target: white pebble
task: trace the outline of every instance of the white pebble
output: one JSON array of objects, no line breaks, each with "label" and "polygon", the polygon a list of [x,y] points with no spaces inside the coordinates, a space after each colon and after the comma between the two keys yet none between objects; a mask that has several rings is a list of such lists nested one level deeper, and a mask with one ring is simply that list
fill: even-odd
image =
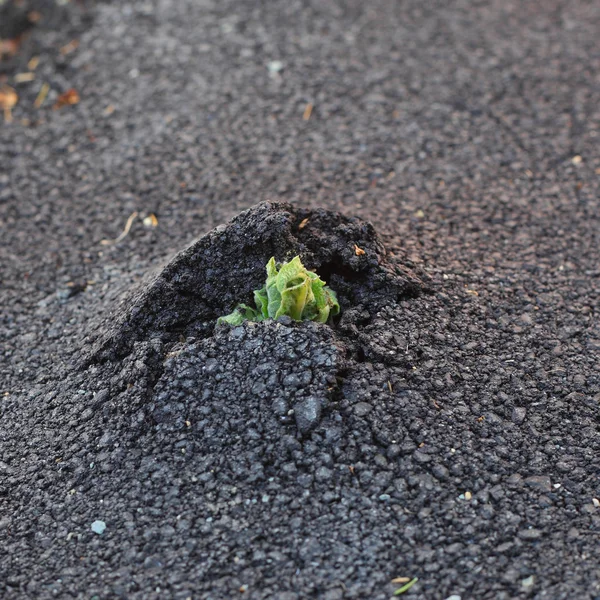
[{"label": "white pebble", "polygon": [[91,528],[93,532],[99,535],[100,535],[105,531],[106,527],[105,521],[97,520],[92,523]]}]

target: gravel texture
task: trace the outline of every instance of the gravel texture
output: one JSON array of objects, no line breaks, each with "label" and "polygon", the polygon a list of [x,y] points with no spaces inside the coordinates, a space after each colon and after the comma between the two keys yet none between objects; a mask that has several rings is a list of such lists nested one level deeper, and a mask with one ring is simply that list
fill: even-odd
[{"label": "gravel texture", "polygon": [[[17,54],[0,61],[0,74],[20,97],[11,122],[0,125],[0,592],[2,598],[387,599],[401,586],[394,577],[420,578],[404,597],[426,599],[600,599],[600,568],[596,559],[600,529],[599,430],[600,375],[599,282],[600,113],[598,107],[600,5],[595,2],[549,0],[545,3],[392,0],[246,3],[227,1],[22,2],[18,7],[8,0],[0,5],[0,37],[20,33],[23,14],[36,9],[44,18],[29,28]],[[260,283],[267,258],[297,252],[339,292],[344,312],[331,326],[280,321],[214,329],[213,322]],[[76,89],[81,102],[53,110],[60,93]],[[35,55],[40,57],[33,82],[15,80]],[[51,85],[47,100],[38,110],[33,105],[43,83]]]}]

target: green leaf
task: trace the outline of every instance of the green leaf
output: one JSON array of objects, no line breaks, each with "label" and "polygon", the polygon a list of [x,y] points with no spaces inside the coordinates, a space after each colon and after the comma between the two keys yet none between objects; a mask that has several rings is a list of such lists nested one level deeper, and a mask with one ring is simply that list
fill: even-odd
[{"label": "green leaf", "polygon": [[327,298],[327,303],[330,308],[330,314],[333,316],[337,316],[340,312],[340,306],[337,297],[336,293],[332,290],[326,286],[325,290]]},{"label": "green leaf", "polygon": [[309,320],[325,323],[331,315],[339,315],[340,308],[335,294],[316,273],[307,270],[302,263],[298,255],[288,262],[284,263],[278,267],[273,256],[266,265],[267,277],[264,288],[254,291],[254,300],[257,310],[241,304],[229,315],[219,318],[217,323],[228,323],[236,326],[245,320],[261,321],[267,318],[276,318],[286,315],[296,320]]},{"label": "green leaf", "polygon": [[[287,315],[296,320],[302,320],[302,314],[306,304],[308,294],[310,290],[310,279],[305,275],[301,273],[285,282],[284,286],[281,290],[281,302],[276,314],[276,318],[283,315]],[[280,280],[278,276],[277,288],[280,289]]]},{"label": "green leaf", "polygon": [[266,265],[267,275],[266,283],[264,288],[267,296],[267,317],[274,318],[281,303],[281,295],[277,288],[277,278],[278,272],[274,257],[272,257]]},{"label": "green leaf", "polygon": [[419,579],[415,577],[410,581],[394,592],[393,596],[398,596],[404,593],[410,589],[418,580]]},{"label": "green leaf", "polygon": [[262,318],[263,319],[268,318],[268,297],[266,289],[266,286],[258,290],[254,290],[254,299],[258,310]]},{"label": "green leaf", "polygon": [[243,321],[248,320],[256,320],[257,312],[253,309],[244,304],[240,304],[233,312],[228,315],[217,318],[217,324],[226,323],[230,325],[235,326],[240,325]]}]

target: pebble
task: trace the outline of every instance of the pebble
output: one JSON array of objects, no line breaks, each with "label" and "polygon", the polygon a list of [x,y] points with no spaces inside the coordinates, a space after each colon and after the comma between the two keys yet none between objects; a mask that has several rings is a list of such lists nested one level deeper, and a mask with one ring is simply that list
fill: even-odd
[{"label": "pebble", "polygon": [[568,540],[575,540],[579,538],[580,534],[578,530],[575,527],[571,527],[568,532],[566,536]]},{"label": "pebble", "polygon": [[527,411],[525,407],[515,407],[512,412],[511,418],[513,422],[514,423],[519,425],[522,424],[525,419]]},{"label": "pebble", "polygon": [[95,533],[99,535],[103,534],[106,528],[106,526],[105,522],[100,520],[97,520],[93,522],[91,526],[91,530]]},{"label": "pebble", "polygon": [[546,492],[552,492],[552,486],[550,478],[547,476],[531,476],[524,479],[524,483],[528,486]]},{"label": "pebble", "polygon": [[432,467],[432,472],[435,477],[440,481],[444,481],[449,477],[449,473],[447,468],[443,465],[437,464]]},{"label": "pebble", "polygon": [[535,579],[533,575],[531,575],[521,581],[521,586],[526,589],[527,589],[531,588],[534,584]]},{"label": "pebble", "polygon": [[294,408],[295,412],[294,413],[297,427],[300,434],[305,434],[316,426],[320,420],[322,407],[321,400],[315,396],[309,396],[309,397],[297,403]]},{"label": "pebble", "polygon": [[518,473],[514,473],[508,477],[506,481],[507,485],[511,487],[512,488],[516,488],[521,486],[523,482],[523,480],[522,476]]},{"label": "pebble", "polygon": [[274,61],[269,62],[267,67],[268,67],[269,72],[273,74],[278,73],[283,69],[283,64],[282,62],[278,60],[274,60]]},{"label": "pebble", "polygon": [[372,411],[372,407],[370,404],[363,402],[358,402],[353,408],[355,414],[359,417],[365,416],[367,414]]},{"label": "pebble", "polygon": [[519,531],[518,537],[526,541],[536,541],[542,537],[542,533],[540,530],[533,528]]},{"label": "pebble", "polygon": [[315,474],[315,479],[320,482],[325,482],[331,480],[333,473],[331,470],[324,466],[320,466],[317,470]]}]

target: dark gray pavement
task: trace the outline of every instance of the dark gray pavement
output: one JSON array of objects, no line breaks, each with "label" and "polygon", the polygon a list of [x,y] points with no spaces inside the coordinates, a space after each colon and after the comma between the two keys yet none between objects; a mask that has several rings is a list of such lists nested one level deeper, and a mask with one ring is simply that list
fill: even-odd
[{"label": "dark gray pavement", "polygon": [[[420,578],[404,597],[427,599],[600,599],[599,357],[600,232],[600,3],[591,0],[499,1],[248,2],[175,0],[83,3],[37,1],[15,11],[10,2],[0,4],[0,35],[14,35],[23,11],[36,10],[41,16],[16,53],[0,62],[0,78],[20,96],[10,122],[0,126],[0,598],[384,599],[401,586],[394,577]],[[311,326],[253,329],[177,341],[142,336],[127,354],[80,366],[122,293],[194,240],[248,207],[266,200],[330,209],[373,222],[391,259],[423,281],[427,291],[370,310],[366,301],[331,333]],[[302,437],[263,402],[272,363],[304,397],[330,395],[320,426]],[[295,347],[307,383],[294,383],[288,357]],[[76,89],[80,102],[53,110],[60,94]],[[33,82],[20,79],[33,56],[40,57]],[[33,105],[45,83],[50,92],[39,110]],[[91,531],[95,520],[107,525],[102,534]],[[162,414],[160,401],[180,403]],[[183,422],[172,411],[187,410]]]}]

